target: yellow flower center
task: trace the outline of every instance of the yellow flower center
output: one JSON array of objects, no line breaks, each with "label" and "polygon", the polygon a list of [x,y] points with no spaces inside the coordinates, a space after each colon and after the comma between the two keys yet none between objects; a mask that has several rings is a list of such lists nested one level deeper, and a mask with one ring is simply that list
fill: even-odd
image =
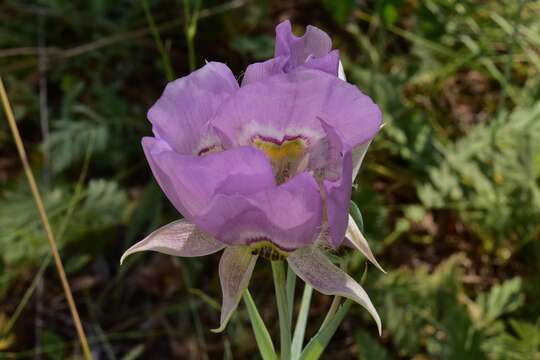
[{"label": "yellow flower center", "polygon": [[280,141],[270,138],[257,135],[251,141],[253,145],[265,153],[271,161],[278,184],[280,184],[286,181],[298,172],[303,170],[302,167],[305,167],[302,160],[306,159],[305,158],[307,143],[306,139],[300,136],[286,137]]}]

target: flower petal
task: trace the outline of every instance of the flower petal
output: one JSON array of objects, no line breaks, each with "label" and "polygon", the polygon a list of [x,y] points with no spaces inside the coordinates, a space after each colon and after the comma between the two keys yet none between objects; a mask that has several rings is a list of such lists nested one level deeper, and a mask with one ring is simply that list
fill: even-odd
[{"label": "flower petal", "polygon": [[[263,80],[273,75],[284,74],[295,69],[289,69],[289,56],[279,56],[269,60],[248,65],[242,81],[242,87],[252,83]],[[310,69],[319,70],[333,75],[338,74],[339,60],[339,50],[335,50],[322,57],[318,58],[310,58],[303,66]]]},{"label": "flower petal", "polygon": [[339,60],[339,50],[331,51],[332,42],[329,36],[323,31],[313,26],[308,26],[305,33],[302,37],[298,37],[293,34],[291,24],[288,20],[279,24],[276,28],[276,36],[275,57],[267,61],[252,64],[247,67],[242,83],[242,86],[261,80],[273,75],[286,73],[300,67],[304,67],[323,71],[334,76],[338,76]]},{"label": "flower petal", "polygon": [[193,220],[209,233],[217,237],[221,241],[233,245],[246,245],[259,242],[271,242],[283,250],[288,251],[313,243],[321,225],[322,219],[322,202],[318,186],[313,176],[307,173],[302,173],[281,185],[248,195],[234,194],[220,194],[215,197],[208,207],[208,211]]},{"label": "flower petal", "polygon": [[[292,33],[292,27],[290,21],[287,20],[279,24],[276,28],[276,37],[275,56],[289,56],[289,61],[286,70],[287,71],[302,65],[311,58],[319,58],[324,56],[330,52],[332,47],[332,42],[329,36],[323,31],[313,26],[307,26],[305,34],[299,38]],[[337,74],[337,65],[336,72]]]},{"label": "flower petal", "polygon": [[220,260],[219,267],[219,273],[223,297],[220,322],[220,327],[211,331],[216,332],[222,332],[225,328],[232,314],[237,307],[243,292],[248,286],[258,256],[252,255],[250,248],[245,246],[234,246],[226,248]]},{"label": "flower petal", "polygon": [[241,147],[200,157],[180,155],[169,149],[164,141],[145,137],[143,144],[149,162],[157,180],[171,202],[187,219],[222,242],[234,245],[244,244],[264,238],[287,250],[312,243],[322,220],[322,202],[318,185],[312,176],[307,173],[301,174],[280,186],[276,186],[274,175],[268,158],[259,150],[252,147]]},{"label": "flower petal", "polygon": [[351,215],[349,215],[348,220],[348,228],[347,226],[346,236],[352,246],[359,251],[374,265],[385,274],[386,272],[377,261],[372,252],[367,241],[358,227],[356,223]]},{"label": "flower petal", "polygon": [[331,245],[335,248],[339,247],[344,238],[348,223],[348,213],[352,187],[352,159],[349,147],[343,142],[341,134],[338,133],[335,128],[322,121],[320,121],[326,133],[329,147],[328,154],[331,167],[338,167],[336,172],[338,177],[334,179],[328,178],[323,181],[323,186],[325,193],[327,216],[331,240]]},{"label": "flower petal", "polygon": [[210,153],[204,156],[197,156],[181,155],[171,150],[163,140],[152,138],[143,138],[143,145],[145,154],[152,169],[154,176],[172,204],[189,220],[194,223],[193,218],[200,213],[205,211],[210,201],[217,193],[226,194],[250,194],[276,185],[271,165],[266,157],[261,151],[251,147],[241,147],[217,153]]},{"label": "flower petal", "polygon": [[121,257],[120,264],[131,254],[143,251],[155,251],[169,255],[184,257],[193,257],[209,255],[222,249],[226,246],[207,234],[201,231],[194,225],[183,219],[168,224],[154,231],[144,239],[130,247]]},{"label": "flower petal", "polygon": [[248,84],[262,80],[270,76],[278,74],[284,74],[284,68],[289,58],[284,56],[279,56],[263,62],[259,62],[248,65],[242,80],[242,86],[248,85]]},{"label": "flower petal", "polygon": [[272,76],[263,81],[258,81],[242,87],[224,103],[212,123],[226,139],[226,143],[233,145],[249,145],[257,135],[281,140],[287,137],[301,136],[312,143],[324,136],[324,132],[320,125],[318,118],[323,118],[342,133],[346,144],[352,148],[373,138],[379,129],[381,118],[380,110],[371,100],[354,86],[321,71],[306,69],[302,69],[291,73]]},{"label": "flower petal", "polygon": [[156,137],[163,139],[177,152],[183,154],[196,154],[210,147],[219,146],[219,140],[208,125],[208,121],[214,114],[217,108],[221,103],[238,89],[238,84],[230,69],[224,63],[210,62],[200,69],[186,76],[169,83],[161,96],[148,112],[148,118],[153,126],[153,131]]},{"label": "flower petal", "polygon": [[326,55],[322,57],[318,58],[310,58],[304,65],[305,67],[310,69],[319,70],[334,76],[338,76],[339,62],[339,50],[333,50]]},{"label": "flower petal", "polygon": [[[352,161],[353,165],[352,178],[353,183],[360,169],[361,165],[369,146],[372,141],[367,141],[355,146],[352,151]],[[347,81],[343,66],[340,60],[339,62],[338,77],[342,80]],[[382,123],[381,126],[382,129]]]},{"label": "flower petal", "polygon": [[382,327],[380,318],[369,297],[363,288],[353,279],[347,274],[337,267],[323,254],[314,246],[300,248],[288,256],[287,260],[294,272],[308,284],[323,294],[343,296],[353,300],[367,309],[376,322],[379,333],[381,335]]}]

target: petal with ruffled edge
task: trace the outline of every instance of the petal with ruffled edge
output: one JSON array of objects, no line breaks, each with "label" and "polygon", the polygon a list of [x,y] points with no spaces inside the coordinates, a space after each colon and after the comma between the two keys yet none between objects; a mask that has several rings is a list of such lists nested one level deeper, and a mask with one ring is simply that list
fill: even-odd
[{"label": "petal with ruffled edge", "polygon": [[174,256],[185,257],[195,257],[208,255],[223,249],[225,245],[209,235],[201,231],[194,225],[183,219],[168,224],[154,231],[144,239],[130,247],[121,257],[120,264],[129,256],[135,253],[145,251],[154,251]]},{"label": "petal with ruffled edge", "polygon": [[[332,42],[329,36],[323,31],[311,25],[307,26],[305,34],[299,38],[292,33],[292,24],[287,20],[279,24],[276,28],[276,35],[275,56],[288,56],[289,60],[284,71],[289,71],[297,67],[305,64],[312,58],[321,58],[328,54],[331,50],[332,46]],[[337,68],[339,59],[336,60],[333,75],[337,75]]]},{"label": "petal with ruffled edge", "polygon": [[250,144],[254,136],[258,135],[280,140],[287,136],[301,136],[310,141],[315,141],[325,135],[317,118],[322,118],[342,133],[346,143],[352,148],[373,138],[379,129],[381,121],[381,112],[368,96],[364,95],[358,88],[324,72],[307,69],[303,69],[291,73],[272,76],[263,81],[259,81],[242,87],[224,103],[212,123],[225,138],[225,143],[229,146]]},{"label": "petal with ruffled edge", "polygon": [[166,141],[178,153],[195,155],[209,150],[213,147],[220,146],[219,140],[208,125],[208,121],[214,114],[221,103],[238,89],[238,84],[230,69],[224,63],[210,62],[198,70],[186,76],[169,83],[161,96],[148,112],[148,118],[153,126],[153,131],[156,136]]},{"label": "petal with ruffled edge", "polygon": [[352,187],[352,161],[350,149],[342,140],[342,135],[338,133],[336,129],[325,122],[321,120],[321,124],[326,133],[328,144],[328,150],[327,154],[329,163],[327,166],[339,169],[330,170],[329,173],[336,172],[336,178],[326,177],[323,181],[323,186],[325,194],[327,217],[330,234],[331,244],[335,249],[340,246],[344,238],[348,223],[348,213]]},{"label": "petal with ruffled edge", "polygon": [[319,70],[335,76],[338,75],[338,70],[340,65],[338,49],[331,51],[332,43],[330,38],[324,31],[312,26],[308,26],[306,32],[302,37],[298,37],[293,34],[291,24],[288,20],[279,24],[276,28],[276,40],[275,57],[269,60],[248,65],[242,81],[242,86],[258,81],[262,80],[270,76],[289,72],[297,68],[302,67]]},{"label": "petal with ruffled edge", "polygon": [[[160,186],[176,209],[192,222],[194,217],[205,210],[211,200],[217,193],[226,194],[249,194],[275,186],[275,180],[270,163],[266,157],[261,151],[251,147],[241,147],[221,152],[200,156],[181,155],[172,150],[164,140],[152,138],[143,138],[143,145],[145,154],[155,177]],[[204,230],[201,224],[196,224]]]},{"label": "petal with ruffled edge", "polygon": [[348,224],[346,232],[346,237],[348,241],[349,245],[361,252],[367,259],[381,271],[384,273],[387,273],[385,271],[378,262],[372,252],[367,241],[362,233],[351,215],[349,215],[348,220]]},{"label": "petal with ruffled edge", "polygon": [[223,297],[220,321],[220,327],[211,331],[216,332],[222,332],[225,328],[232,314],[237,307],[243,292],[247,287],[251,278],[254,267],[256,263],[257,256],[251,254],[251,248],[244,246],[235,246],[226,248],[220,260],[219,267],[219,274]]},{"label": "petal with ruffled edge", "polygon": [[315,289],[320,292],[327,295],[333,295],[346,297],[362,305],[370,314],[376,323],[380,335],[382,331],[382,326],[380,318],[368,295],[360,285],[346,273],[337,267],[323,254],[314,246],[300,248],[288,256],[287,260],[294,272],[308,284]]},{"label": "petal with ruffled edge", "polygon": [[[289,58],[284,56],[279,56],[263,62],[254,63],[249,65],[248,66],[243,77],[242,87],[254,82],[263,80],[270,76],[286,73],[295,69],[286,70]],[[334,75],[338,73],[339,59],[339,50],[334,50],[320,58],[311,58],[303,65],[305,68],[319,70]]]},{"label": "petal with ruffled edge", "polygon": [[291,251],[299,247],[313,243],[320,229],[322,218],[322,202],[318,185],[312,175],[304,172],[296,176],[284,184],[249,195],[233,194],[218,194],[208,206],[208,211],[195,218],[194,222],[200,225],[202,229],[215,236],[221,241],[233,245],[243,244],[241,245],[274,244],[282,251]]},{"label": "petal with ruffled edge", "polygon": [[310,58],[304,65],[306,68],[323,71],[324,72],[335,76],[338,74],[339,64],[339,59],[340,57],[339,50],[332,50],[326,55],[322,57],[318,58]]}]

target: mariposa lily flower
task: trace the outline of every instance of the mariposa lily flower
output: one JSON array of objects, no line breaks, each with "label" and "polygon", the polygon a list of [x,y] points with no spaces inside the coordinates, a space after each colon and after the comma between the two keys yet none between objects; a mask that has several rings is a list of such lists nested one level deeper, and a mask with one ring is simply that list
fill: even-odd
[{"label": "mariposa lily flower", "polygon": [[170,201],[184,217],[157,230],[125,252],[121,261],[133,253],[150,250],[181,257],[205,256],[224,249],[219,266],[223,300],[219,331],[224,329],[249,282],[257,259],[285,260],[299,277],[323,294],[344,296],[357,302],[368,310],[381,332],[381,321],[366,292],[355,280],[332,263],[324,254],[323,249],[339,247],[345,239],[379,267],[365,239],[348,214],[352,183],[369,143],[381,126],[381,112],[374,102],[356,87],[338,77],[339,59],[337,51],[331,51],[331,40],[324,32],[310,26],[303,37],[293,36],[289,21],[278,25],[275,57],[267,62],[250,65],[245,74],[241,88],[228,66],[221,63],[211,62],[187,76],[169,83],[161,96],[148,112],[154,136],[142,138],[142,146],[155,178]]}]

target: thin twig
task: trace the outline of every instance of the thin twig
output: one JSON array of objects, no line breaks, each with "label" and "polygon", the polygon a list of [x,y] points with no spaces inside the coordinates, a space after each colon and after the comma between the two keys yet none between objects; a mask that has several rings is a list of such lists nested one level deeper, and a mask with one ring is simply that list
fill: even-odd
[{"label": "thin twig", "polygon": [[189,0],[183,0],[184,10],[184,27],[185,39],[187,44],[188,50],[188,58],[190,71],[195,70],[196,66],[195,46],[194,41],[196,34],[197,29],[197,25],[200,14],[200,7],[201,1],[197,0],[194,7],[193,12],[191,12]]},{"label": "thin twig", "polygon": [[[46,52],[44,51],[46,35],[45,28],[45,24],[46,20],[44,14],[40,12],[38,15],[38,34],[37,38],[38,50],[39,99],[40,128],[43,142],[47,143],[49,138],[49,127],[47,95],[47,82],[46,78],[47,64]],[[43,337],[43,329],[44,297],[45,281],[40,275],[36,284],[36,300],[35,305],[36,309],[35,324],[35,340],[36,348],[42,345]],[[46,148],[43,152],[43,159],[42,172],[41,176],[45,190],[48,190],[50,183],[49,169],[50,167],[50,151]],[[36,354],[36,359],[42,359],[40,355]],[[52,258],[48,256],[48,262]]]},{"label": "thin twig", "polygon": [[4,111],[14,139],[26,176],[39,212],[40,217],[49,242],[55,263],[65,294],[79,338],[85,359],[92,359],[87,339],[74,301],[71,290],[58,250],[57,246],[43,203],[41,196],[32,171],[25,150],[7,95],[2,78],[0,78],[0,95]]},{"label": "thin twig", "polygon": [[149,6],[147,0],[141,0],[141,4],[143,8],[146,18],[154,39],[157,48],[161,56],[167,80],[167,81],[171,81],[175,78],[169,55],[165,47],[161,38],[159,30],[157,28]]},{"label": "thin twig", "polygon": [[[82,170],[79,176],[72,199],[70,202],[62,222],[57,233],[56,238],[60,243],[66,230],[74,210],[82,196],[82,187],[87,174],[92,150],[95,139],[95,132],[91,132],[91,137],[86,152]],[[29,301],[37,287],[40,280],[49,264],[52,259],[52,255],[48,254],[22,298],[7,324],[3,330],[4,334],[9,333]]]}]

